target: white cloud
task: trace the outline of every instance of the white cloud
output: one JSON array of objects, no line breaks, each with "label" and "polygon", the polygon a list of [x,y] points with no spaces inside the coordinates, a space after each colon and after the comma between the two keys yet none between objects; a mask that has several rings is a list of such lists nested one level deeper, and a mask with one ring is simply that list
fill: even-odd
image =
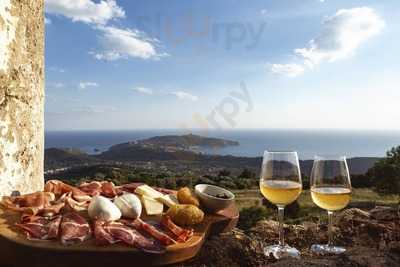
[{"label": "white cloud", "polygon": [[170,94],[176,96],[178,99],[183,100],[197,101],[199,98],[196,96],[186,92],[182,91],[173,91],[175,92],[170,92]]},{"label": "white cloud", "polygon": [[191,94],[187,92],[183,91],[168,91],[158,90],[154,90],[150,88],[144,87],[136,87],[132,90],[138,93],[143,94],[158,96],[168,95],[172,95],[181,100],[198,101],[199,99],[199,97]]},{"label": "white cloud", "polygon": [[65,86],[65,84],[60,82],[58,82],[54,84],[54,87],[57,88],[61,88]]},{"label": "white cloud", "polygon": [[152,89],[143,87],[137,87],[132,89],[134,90],[134,91],[139,93],[144,94],[152,95],[154,93]]},{"label": "white cloud", "polygon": [[65,69],[57,67],[51,66],[53,67],[49,67],[49,70],[52,71],[57,72],[64,73],[67,71]]},{"label": "white cloud", "polygon": [[118,6],[115,0],[104,0],[95,2],[90,0],[45,0],[46,13],[57,15],[61,15],[69,18],[75,21],[79,21],[87,23],[98,24],[104,25],[109,21],[113,19],[125,17],[125,12],[122,7]]},{"label": "white cloud", "polygon": [[45,24],[49,25],[50,24],[52,23],[51,19],[50,19],[46,17],[44,19]]},{"label": "white cloud", "polygon": [[[321,63],[326,62],[333,62],[347,58],[353,54],[361,45],[371,38],[381,33],[385,25],[385,21],[376,13],[374,9],[367,7],[360,7],[356,8],[339,10],[332,16],[326,19],[323,23],[323,28],[320,34],[314,39],[312,39],[307,47],[294,50],[294,53],[302,59],[305,66],[312,68]],[[280,70],[291,69],[299,75],[304,72],[304,66],[302,72],[299,64],[289,63],[291,64],[275,64],[277,74]],[[284,68],[284,66],[290,66],[290,68]]]},{"label": "white cloud", "polygon": [[168,55],[164,53],[160,53],[156,50],[155,43],[158,41],[151,39],[147,38],[144,33],[137,30],[127,29],[121,29],[116,27],[108,26],[101,26],[97,28],[100,30],[102,34],[100,38],[103,44],[104,48],[103,52],[90,52],[96,59],[103,60],[111,61],[123,58],[159,59],[160,58]]},{"label": "white cloud", "polygon": [[97,87],[99,86],[98,83],[94,82],[80,82],[79,84],[79,88],[84,89],[86,89],[88,87]]},{"label": "white cloud", "polygon": [[86,114],[95,113],[99,113],[116,112],[118,109],[116,107],[112,106],[92,105],[88,105],[86,106],[81,106],[73,108],[72,108],[71,112],[78,113],[88,113]]},{"label": "white cloud", "polygon": [[303,74],[305,70],[304,66],[299,64],[291,63],[287,64],[272,64],[271,67],[271,72],[276,74],[280,74],[291,77],[295,77]]},{"label": "white cloud", "polygon": [[47,87],[60,89],[61,88],[65,87],[65,84],[61,82],[50,82],[46,83]]},{"label": "white cloud", "polygon": [[324,61],[331,62],[346,58],[354,53],[355,50],[361,46],[365,41],[378,34],[383,30],[385,23],[376,13],[372,8],[366,7],[359,7],[361,8],[343,9],[336,12],[337,13],[324,21],[322,33],[318,37],[310,41],[309,47],[294,50],[296,51],[294,52],[304,58],[305,62],[308,66],[314,66]]},{"label": "white cloud", "polygon": [[116,0],[103,0],[99,1],[91,0],[45,0],[46,8],[46,13],[54,15],[62,15],[74,21],[78,21],[91,24],[94,29],[100,31],[100,38],[104,47],[102,51],[91,51],[89,53],[99,60],[114,61],[114,60],[131,58],[152,59],[159,59],[169,54],[163,53],[159,53],[156,48],[157,40],[148,38],[144,33],[136,29],[120,28],[113,26],[109,26],[112,20],[125,17],[125,12],[123,8],[117,4]]},{"label": "white cloud", "polygon": [[260,12],[261,15],[266,15],[268,12],[268,10],[266,9],[261,9]]}]

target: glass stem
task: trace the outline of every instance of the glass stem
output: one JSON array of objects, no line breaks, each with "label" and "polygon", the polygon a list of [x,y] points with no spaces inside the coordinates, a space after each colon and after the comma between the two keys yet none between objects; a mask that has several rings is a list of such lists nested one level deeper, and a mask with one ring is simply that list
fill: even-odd
[{"label": "glass stem", "polygon": [[332,222],[333,213],[332,211],[328,211],[328,246],[333,246],[333,239]]},{"label": "glass stem", "polygon": [[278,212],[279,230],[279,244],[280,246],[284,246],[285,245],[284,234],[283,224],[284,212],[284,206],[278,206]]}]

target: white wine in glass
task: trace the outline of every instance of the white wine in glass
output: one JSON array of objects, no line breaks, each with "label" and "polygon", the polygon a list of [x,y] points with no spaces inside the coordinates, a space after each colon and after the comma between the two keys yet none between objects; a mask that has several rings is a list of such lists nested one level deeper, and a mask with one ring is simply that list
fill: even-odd
[{"label": "white wine in glass", "polygon": [[327,210],[328,214],[328,244],[316,244],[312,245],[311,250],[316,253],[323,254],[340,254],[345,252],[345,248],[336,246],[333,245],[332,220],[333,212],[336,211],[341,210],[347,206],[351,198],[351,186],[350,177],[346,160],[344,156],[339,157],[333,156],[326,157],[316,156],[314,162],[311,174],[310,185],[311,196],[314,203],[321,208]]},{"label": "white wine in glass", "polygon": [[265,151],[262,166],[260,181],[260,189],[263,196],[278,207],[279,231],[279,244],[275,245],[271,245],[264,248],[264,253],[268,256],[272,254],[277,259],[285,257],[300,257],[300,252],[296,249],[285,244],[283,229],[283,224],[284,210],[285,206],[295,201],[301,193],[302,189],[301,176],[297,152],[273,152]]}]

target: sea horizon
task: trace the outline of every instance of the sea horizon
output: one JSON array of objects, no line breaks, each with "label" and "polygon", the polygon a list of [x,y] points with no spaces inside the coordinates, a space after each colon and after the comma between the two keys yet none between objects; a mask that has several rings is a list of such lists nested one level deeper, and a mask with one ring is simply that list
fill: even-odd
[{"label": "sea horizon", "polygon": [[378,130],[370,129],[366,130],[356,129],[298,129],[294,128],[286,129],[245,129],[240,129],[166,129],[102,130],[45,130],[45,147],[70,148],[79,149],[89,154],[95,154],[105,151],[113,145],[121,143],[143,139],[155,136],[175,134],[181,135],[191,133],[209,137],[213,137],[238,141],[240,146],[235,146],[215,149],[201,148],[201,152],[209,154],[255,157],[262,156],[264,150],[293,150],[298,151],[300,160],[311,159],[316,155],[325,155],[329,154],[342,155],[349,157],[382,157],[392,147],[400,144],[400,130]]}]

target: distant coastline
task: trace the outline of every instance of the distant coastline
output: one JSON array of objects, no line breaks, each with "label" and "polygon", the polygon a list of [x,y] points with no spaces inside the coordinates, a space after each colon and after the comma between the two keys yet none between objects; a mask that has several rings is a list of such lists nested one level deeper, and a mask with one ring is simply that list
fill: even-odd
[{"label": "distant coastline", "polygon": [[[226,147],[239,146],[239,142],[232,140],[200,136],[198,135],[188,134],[186,135],[173,135],[157,136],[113,145],[107,150],[97,154],[88,154],[78,149],[70,148],[49,148],[45,150],[45,164],[46,174],[53,174],[65,172],[74,168],[78,169],[87,166],[98,166],[102,165],[141,168],[155,169],[160,166],[172,170],[182,170],[191,171],[196,168],[199,174],[213,171],[224,168],[239,172],[244,169],[250,169],[257,173],[261,165],[262,157],[245,157],[226,155],[215,155],[199,152],[196,149],[203,147],[218,147],[222,148]],[[380,158],[376,157],[357,157],[348,159],[351,174],[362,175]],[[308,176],[312,166],[312,160],[301,160],[302,171]],[[191,149],[195,146],[196,150]]]},{"label": "distant coastline", "polygon": [[[228,130],[196,130],[192,133],[213,137],[236,141],[240,142],[238,146],[215,147],[208,148],[203,147],[198,150],[204,153],[216,155],[230,155],[238,157],[258,157],[262,156],[264,150],[294,150],[298,151],[300,159],[306,160],[311,159],[317,154],[334,154],[345,155],[350,158],[355,157],[381,157],[385,156],[386,151],[392,147],[400,144],[400,131],[350,130],[299,130],[295,129],[283,130],[278,129],[264,130],[258,130],[230,129]],[[187,130],[175,129],[168,129],[164,130],[148,130],[96,131],[46,131],[45,136],[45,144],[46,148],[56,147],[59,148],[73,148],[81,150],[89,154],[99,154],[107,150],[113,145],[158,136],[176,134],[187,134]]]}]

